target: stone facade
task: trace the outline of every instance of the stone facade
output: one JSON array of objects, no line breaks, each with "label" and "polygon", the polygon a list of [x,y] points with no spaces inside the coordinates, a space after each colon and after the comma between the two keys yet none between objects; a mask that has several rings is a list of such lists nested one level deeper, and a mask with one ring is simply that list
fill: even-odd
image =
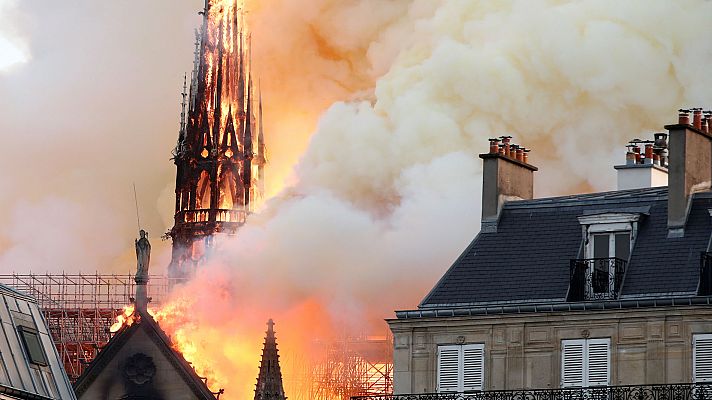
[{"label": "stone facade", "polygon": [[394,336],[394,390],[396,394],[415,393],[430,393],[436,391],[438,345],[481,343],[485,344],[485,367],[484,390],[544,389],[560,387],[561,371],[561,341],[567,339],[594,338],[611,338],[611,385],[683,383],[692,381],[692,339],[694,334],[712,333],[712,309],[708,306],[676,306],[641,309],[536,313],[488,316],[406,319],[390,319],[389,324]]}]

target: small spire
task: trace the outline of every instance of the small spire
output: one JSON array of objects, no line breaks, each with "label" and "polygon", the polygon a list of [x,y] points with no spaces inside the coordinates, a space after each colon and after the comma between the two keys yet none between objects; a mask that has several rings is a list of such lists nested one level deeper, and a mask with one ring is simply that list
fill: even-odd
[{"label": "small spire", "polygon": [[250,210],[251,196],[252,170],[253,147],[252,132],[252,125],[253,119],[251,103],[252,103],[252,88],[251,81],[248,82],[247,106],[246,117],[244,121],[243,142],[244,150],[243,154],[244,160],[243,183],[245,188],[244,197],[244,203],[246,210]]},{"label": "small spire", "polygon": [[286,400],[286,396],[284,392],[280,365],[275,333],[273,320],[269,319],[267,323],[268,328],[266,334],[255,392],[254,400]]},{"label": "small spire", "polygon": [[194,109],[197,92],[197,87],[199,71],[200,61],[200,55],[201,33],[197,28],[195,31],[195,43],[193,67],[191,74],[190,101],[190,110]]},{"label": "small spire", "polygon": [[258,156],[261,164],[264,164],[266,161],[266,157],[265,153],[266,147],[264,136],[263,121],[263,108],[261,86],[261,81],[258,87],[259,94],[258,95],[259,99],[258,112],[258,122],[259,126],[258,137]]},{"label": "small spire", "polygon": [[182,100],[181,103],[180,128],[179,133],[179,145],[183,141],[185,137],[186,121],[186,101],[188,93],[187,92],[187,74],[184,75],[183,91],[181,93]]}]

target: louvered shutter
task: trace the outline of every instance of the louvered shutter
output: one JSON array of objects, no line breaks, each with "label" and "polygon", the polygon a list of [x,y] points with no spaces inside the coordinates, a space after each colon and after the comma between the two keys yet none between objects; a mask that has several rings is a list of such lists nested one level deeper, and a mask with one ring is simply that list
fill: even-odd
[{"label": "louvered shutter", "polygon": [[584,383],[584,361],[585,339],[575,340],[562,340],[562,362],[561,387],[582,387]]},{"label": "louvered shutter", "polygon": [[454,346],[439,346],[438,349],[437,382],[438,392],[457,392],[460,386],[459,381],[459,371],[461,370],[462,362],[460,347],[456,345]]},{"label": "louvered shutter", "polygon": [[463,391],[480,391],[483,389],[484,373],[484,344],[471,344],[462,346],[463,356]]},{"label": "louvered shutter", "polygon": [[693,383],[712,382],[712,335],[708,334],[703,335],[693,335]]},{"label": "louvered shutter", "polygon": [[587,340],[587,367],[584,382],[585,386],[608,386],[610,373],[609,369],[610,363],[610,339],[591,339]]}]

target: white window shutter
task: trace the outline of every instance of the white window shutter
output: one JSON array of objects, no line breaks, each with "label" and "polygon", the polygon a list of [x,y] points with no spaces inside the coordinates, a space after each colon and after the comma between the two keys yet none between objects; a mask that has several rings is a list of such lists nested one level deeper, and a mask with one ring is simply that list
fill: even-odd
[{"label": "white window shutter", "polygon": [[609,386],[610,368],[610,339],[606,338],[607,339],[589,339],[587,342],[587,361],[588,366],[586,379],[584,379],[585,386]]},{"label": "white window shutter", "polygon": [[437,392],[456,392],[460,390],[460,385],[459,372],[462,366],[461,350],[461,346],[454,345],[456,346],[438,346],[438,353],[437,378]]},{"label": "white window shutter", "polygon": [[584,387],[584,363],[585,339],[577,339],[575,340],[562,340],[562,363],[561,386],[564,387]]},{"label": "white window shutter", "polygon": [[484,344],[471,344],[462,346],[463,354],[463,391],[479,391],[483,390],[484,372]]},{"label": "white window shutter", "polygon": [[693,335],[693,383],[712,382],[712,334],[706,334],[702,335]]}]

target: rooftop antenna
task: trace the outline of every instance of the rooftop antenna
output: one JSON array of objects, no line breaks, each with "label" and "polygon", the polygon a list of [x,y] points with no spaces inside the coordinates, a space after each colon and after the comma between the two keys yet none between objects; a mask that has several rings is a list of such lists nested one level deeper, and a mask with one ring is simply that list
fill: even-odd
[{"label": "rooftop antenna", "polygon": [[133,182],[133,187],[135,203],[136,212],[137,220],[137,226],[140,232],[141,229],[140,226],[140,221],[138,204],[137,200],[136,187],[135,182]]}]

